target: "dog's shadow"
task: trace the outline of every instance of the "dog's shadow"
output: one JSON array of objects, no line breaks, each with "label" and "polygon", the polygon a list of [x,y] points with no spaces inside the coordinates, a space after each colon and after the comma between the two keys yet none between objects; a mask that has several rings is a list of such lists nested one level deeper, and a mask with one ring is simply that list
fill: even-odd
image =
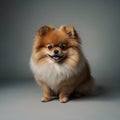
[{"label": "dog's shadow", "polygon": [[92,100],[92,101],[96,100],[94,101],[111,101],[120,100],[120,87],[118,86],[114,86],[110,85],[112,86],[107,85],[109,86],[102,85],[104,86],[100,85],[102,86],[97,86],[97,88],[95,92],[95,94],[87,96],[83,96],[77,97],[73,95],[70,97],[70,100],[77,101],[84,101],[82,100],[87,101]]}]

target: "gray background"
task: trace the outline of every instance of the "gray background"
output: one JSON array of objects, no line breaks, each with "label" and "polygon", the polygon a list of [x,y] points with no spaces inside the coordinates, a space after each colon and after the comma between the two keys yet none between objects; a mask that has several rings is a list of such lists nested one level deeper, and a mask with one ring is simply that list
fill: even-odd
[{"label": "gray background", "polygon": [[69,25],[74,25],[78,31],[82,39],[84,52],[90,63],[92,70],[93,75],[96,77],[114,77],[118,78],[120,69],[120,57],[119,53],[120,41],[120,4],[119,0],[73,0],[67,1],[61,0],[59,1],[55,0],[51,1],[41,0],[33,0],[29,1],[21,0],[1,0],[0,3],[0,57],[1,55],[0,62],[0,78],[6,79],[15,78],[28,78],[32,76],[29,70],[29,61],[33,40],[35,33],[40,26],[46,24],[53,24],[56,28],[63,24]]},{"label": "gray background", "polygon": [[[120,87],[120,23],[120,0],[58,0],[18,0],[0,0],[0,97],[1,100],[0,105],[2,106],[0,110],[0,116],[1,120],[13,119],[29,119],[38,118],[47,119],[47,117],[56,118],[60,118],[61,116],[65,119],[80,119],[79,115],[83,118],[82,120],[92,119],[119,120],[120,116],[118,112],[120,107],[120,93],[119,95]],[[102,85],[108,92],[104,95],[100,97],[96,98],[79,101],[80,100],[71,102],[64,107],[60,105],[57,101],[43,105],[38,100],[42,93],[38,92],[42,90],[35,83],[29,68],[29,62],[33,40],[35,33],[40,26],[45,25],[53,24],[56,28],[63,24],[76,26],[75,27],[80,35],[83,45],[83,50],[90,63],[92,73],[96,80],[98,84]],[[87,111],[88,116],[84,115]],[[61,109],[57,110],[58,106]],[[41,116],[40,114],[38,111],[41,111]],[[67,114],[69,110],[70,114]],[[56,114],[54,117],[54,111]],[[96,117],[93,117],[95,113]],[[70,118],[68,117],[73,114]],[[30,82],[27,81],[32,81],[32,83]],[[50,109],[53,108],[53,111]]]}]

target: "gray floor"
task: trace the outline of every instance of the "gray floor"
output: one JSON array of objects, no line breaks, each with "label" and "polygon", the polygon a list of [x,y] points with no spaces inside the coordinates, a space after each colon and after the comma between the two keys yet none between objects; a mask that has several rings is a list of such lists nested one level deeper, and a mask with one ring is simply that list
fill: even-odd
[{"label": "gray floor", "polygon": [[101,83],[97,83],[102,86],[103,91],[100,95],[92,97],[87,98],[75,99],[72,100],[67,103],[61,104],[57,99],[47,103],[44,103],[40,102],[40,98],[42,95],[41,87],[40,89],[37,84],[32,80],[32,82],[20,82],[12,84],[13,83],[8,84],[2,83],[0,87],[0,120],[49,120],[99,120],[120,120],[120,85],[118,79],[116,82],[112,83],[112,81],[113,80],[104,82],[104,79]]}]

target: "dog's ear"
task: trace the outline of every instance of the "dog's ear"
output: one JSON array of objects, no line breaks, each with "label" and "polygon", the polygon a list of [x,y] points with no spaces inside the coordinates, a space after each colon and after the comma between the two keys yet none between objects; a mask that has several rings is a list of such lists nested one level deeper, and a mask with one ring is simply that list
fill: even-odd
[{"label": "dog's ear", "polygon": [[74,27],[72,26],[66,26],[62,25],[60,28],[60,30],[61,30],[67,34],[70,38],[77,38],[78,36],[78,35]]},{"label": "dog's ear", "polygon": [[37,33],[38,33],[41,37],[45,35],[51,31],[54,30],[53,26],[49,25],[51,26],[43,25],[45,26],[41,26]]}]

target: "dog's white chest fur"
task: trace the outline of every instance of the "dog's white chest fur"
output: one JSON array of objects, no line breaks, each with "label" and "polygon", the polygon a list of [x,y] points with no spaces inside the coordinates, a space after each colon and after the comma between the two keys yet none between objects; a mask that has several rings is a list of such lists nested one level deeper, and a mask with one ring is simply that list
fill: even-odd
[{"label": "dog's white chest fur", "polygon": [[30,65],[33,72],[34,73],[35,73],[42,78],[42,80],[48,84],[51,89],[55,90],[58,88],[56,88],[59,83],[63,80],[68,79],[79,70],[75,69],[73,69],[70,65],[64,64],[60,64],[52,62],[50,62],[40,66],[36,66],[31,58]]}]

